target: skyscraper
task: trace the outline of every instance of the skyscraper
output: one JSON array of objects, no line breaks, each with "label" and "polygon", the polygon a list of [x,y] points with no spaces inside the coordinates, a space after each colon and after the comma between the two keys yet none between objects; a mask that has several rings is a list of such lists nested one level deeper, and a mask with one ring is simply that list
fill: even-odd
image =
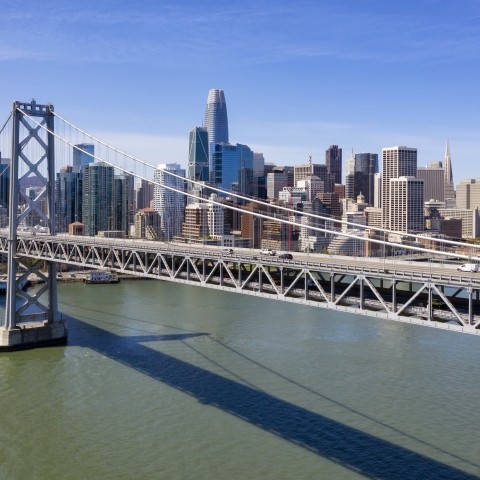
[{"label": "skyscraper", "polygon": [[56,229],[57,233],[68,232],[68,226],[72,223],[76,221],[82,222],[82,177],[80,173],[73,173],[73,166],[65,166],[56,175],[56,204],[55,202]]},{"label": "skyscraper", "polygon": [[96,235],[98,231],[107,231],[112,229],[113,213],[114,168],[103,162],[94,162],[83,167],[82,176],[82,220],[85,226],[85,235]]},{"label": "skyscraper", "polygon": [[338,184],[342,184],[342,149],[337,146],[339,145],[331,145],[326,151],[326,158],[327,172],[333,175],[334,179],[334,183]]},{"label": "skyscraper", "polygon": [[133,199],[134,195],[134,179],[133,175],[126,173],[125,173],[114,176],[113,207],[113,218],[110,227],[111,230],[121,231],[126,235],[128,235],[130,226],[134,224],[134,203]]},{"label": "skyscraper", "polygon": [[347,162],[346,189],[346,198],[356,199],[360,193],[365,197],[365,202],[372,206],[374,205],[374,183],[375,173],[378,173],[378,155],[371,153],[359,153],[361,154],[356,154]]},{"label": "skyscraper", "polygon": [[417,149],[403,146],[393,146],[395,147],[385,148],[382,151],[382,195],[383,222],[384,228],[390,228],[390,213],[392,208],[403,208],[400,206],[390,205],[390,180],[395,178],[404,177],[416,177],[417,173]]},{"label": "skyscraper", "polygon": [[445,177],[445,191],[444,193],[446,201],[450,200],[452,202],[455,198],[455,191],[453,179],[451,160],[450,151],[450,147],[447,139],[446,148],[444,161]]},{"label": "skyscraper", "polygon": [[81,143],[74,146],[73,151],[73,172],[78,173],[82,171],[84,166],[94,162],[94,157],[93,159],[94,151],[94,144]]},{"label": "skyscraper", "polygon": [[233,145],[222,143],[210,144],[210,156],[211,160],[210,173],[210,182],[225,190],[234,190],[240,193],[251,195],[253,194],[253,152],[248,146],[239,144]]},{"label": "skyscraper", "polygon": [[0,206],[8,207],[9,190],[10,176],[10,168],[9,170],[10,164],[9,159],[3,158],[2,159],[0,154]]},{"label": "skyscraper", "polygon": [[[195,127],[190,131],[189,140],[189,148],[188,171],[188,179],[205,182],[209,180],[209,161],[208,132],[206,128],[200,127]],[[190,189],[193,184],[189,184]]]},{"label": "skyscraper", "polygon": [[[154,209],[159,212],[161,219],[161,226],[162,234],[166,240],[181,235],[182,224],[184,220],[185,201],[184,196],[181,192],[184,188],[184,180],[178,177],[185,177],[185,170],[181,168],[179,164],[174,163],[172,164],[160,164],[154,172]],[[165,188],[164,185],[174,188],[175,190]],[[173,173],[178,176],[172,176],[169,172]]]},{"label": "skyscraper", "polygon": [[204,122],[204,126],[208,132],[208,143],[228,143],[229,139],[228,124],[227,109],[223,90],[211,89],[208,95]]},{"label": "skyscraper", "polygon": [[388,228],[395,231],[410,233],[418,233],[424,231],[424,185],[423,179],[415,178],[411,176],[404,176],[396,178],[390,178],[389,199],[389,224]]},{"label": "skyscraper", "polygon": [[420,178],[424,180],[424,198],[426,201],[433,200],[443,202],[445,198],[445,170],[442,166],[441,162],[433,162],[424,167],[417,168],[417,178]]}]

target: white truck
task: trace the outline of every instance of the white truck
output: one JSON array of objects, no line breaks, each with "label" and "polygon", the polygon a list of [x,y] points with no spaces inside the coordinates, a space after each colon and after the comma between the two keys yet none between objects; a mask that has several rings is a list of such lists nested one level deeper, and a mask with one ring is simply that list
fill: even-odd
[{"label": "white truck", "polygon": [[458,271],[469,272],[479,272],[480,270],[480,264],[467,263],[467,264],[460,265],[457,269]]}]

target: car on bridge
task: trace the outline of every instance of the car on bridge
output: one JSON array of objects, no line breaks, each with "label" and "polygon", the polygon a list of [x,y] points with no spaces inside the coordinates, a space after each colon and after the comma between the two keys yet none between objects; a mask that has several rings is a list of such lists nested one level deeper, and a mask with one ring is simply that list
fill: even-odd
[{"label": "car on bridge", "polygon": [[261,255],[275,256],[276,255],[276,251],[271,249],[263,249],[260,251]]},{"label": "car on bridge", "polygon": [[278,256],[279,259],[284,259],[291,260],[293,259],[293,255],[289,253],[283,253]]},{"label": "car on bridge", "polygon": [[235,251],[231,248],[223,248],[223,253],[233,254],[234,252]]},{"label": "car on bridge", "polygon": [[458,267],[457,269],[458,271],[471,272],[479,272],[480,270],[480,265],[478,264],[474,264],[470,263],[468,264],[464,264]]}]

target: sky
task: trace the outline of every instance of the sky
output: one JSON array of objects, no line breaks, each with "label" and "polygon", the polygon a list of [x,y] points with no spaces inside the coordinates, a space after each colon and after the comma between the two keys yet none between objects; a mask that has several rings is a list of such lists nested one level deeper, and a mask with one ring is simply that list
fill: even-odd
[{"label": "sky", "polygon": [[83,0],[79,3],[65,0],[2,0],[0,20],[0,122],[5,122],[14,100],[53,104],[58,113],[76,125],[127,152],[150,163],[177,163],[187,166],[189,132],[193,127],[202,125],[208,91],[213,88],[224,89],[228,109],[230,142],[245,144],[276,165],[294,165],[308,162],[325,163],[325,150],[332,144],[342,147],[344,166],[352,151],[381,153],[382,148],[399,145],[418,148],[418,167],[444,158],[446,140],[450,142],[454,181],[480,177],[480,8],[479,0],[300,0],[296,1],[238,0],[160,0]]}]

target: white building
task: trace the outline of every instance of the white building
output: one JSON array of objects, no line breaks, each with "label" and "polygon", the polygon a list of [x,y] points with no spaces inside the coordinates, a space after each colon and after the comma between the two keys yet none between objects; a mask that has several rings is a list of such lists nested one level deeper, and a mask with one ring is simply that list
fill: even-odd
[{"label": "white building", "polygon": [[408,176],[402,176],[402,177],[390,179],[389,190],[388,226],[391,230],[409,233],[420,232],[424,232],[424,215],[423,180]]},{"label": "white building", "polygon": [[324,186],[324,181],[319,178],[320,177],[314,176],[310,176],[302,180],[297,181],[296,187],[304,190],[306,194],[306,201],[312,201],[316,197],[318,193],[322,193],[325,191]]},{"label": "white building", "polygon": [[[400,205],[397,206],[391,198],[390,192],[391,184],[391,179],[397,179],[401,177],[416,177],[417,173],[417,149],[403,146],[393,146],[395,147],[385,148],[382,151],[382,198],[383,220],[384,227],[393,229],[391,213],[401,209]],[[423,199],[421,203],[421,208],[423,208]]]},{"label": "white building", "polygon": [[[160,213],[161,219],[161,228],[162,234],[165,239],[171,239],[175,236],[181,235],[182,225],[184,221],[185,197],[182,193],[185,187],[185,170],[181,168],[179,164],[173,163],[171,164],[160,164],[154,172],[154,194],[153,207]],[[164,187],[166,186],[173,188],[174,190]],[[172,172],[175,176],[171,175]]]}]

